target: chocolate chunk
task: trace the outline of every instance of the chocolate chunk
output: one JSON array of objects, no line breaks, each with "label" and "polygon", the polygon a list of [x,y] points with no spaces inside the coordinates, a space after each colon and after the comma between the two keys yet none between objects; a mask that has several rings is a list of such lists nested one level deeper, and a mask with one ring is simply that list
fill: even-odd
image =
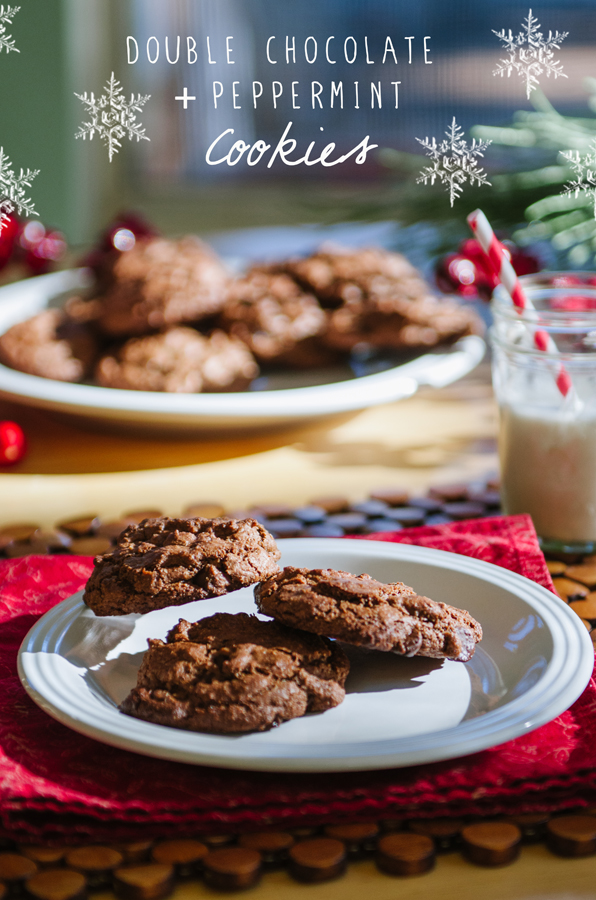
[{"label": "chocolate chunk", "polygon": [[345,873],[347,860],[346,848],[342,842],[332,838],[322,837],[304,840],[294,845],[289,852],[289,872],[296,880],[307,883],[323,882],[337,878]]},{"label": "chocolate chunk", "polygon": [[191,839],[176,839],[158,842],[153,848],[151,854],[154,862],[173,866],[177,878],[191,878],[203,870],[202,861],[209,851],[207,845],[199,841]]},{"label": "chocolate chunk", "polygon": [[286,518],[282,519],[269,519],[265,522],[267,528],[275,538],[286,538],[299,536],[302,532],[304,528],[303,524],[300,520],[293,518]]},{"label": "chocolate chunk", "polygon": [[132,866],[116,869],[113,874],[113,887],[115,895],[122,900],[159,900],[168,896],[173,892],[175,884],[173,866],[161,864],[148,864],[139,866]]},{"label": "chocolate chunk", "polygon": [[589,589],[584,585],[564,577],[554,577],[553,583],[557,592],[561,598],[567,601],[586,598],[589,593]]},{"label": "chocolate chunk", "polygon": [[69,552],[76,555],[89,556],[95,557],[110,551],[112,547],[112,543],[110,539],[97,535],[73,539],[69,548]]},{"label": "chocolate chunk", "polygon": [[12,891],[16,890],[28,879],[34,876],[38,871],[38,865],[31,859],[26,856],[9,852],[2,852],[0,855],[0,882],[5,883]]},{"label": "chocolate chunk", "polygon": [[337,496],[324,496],[311,499],[311,504],[319,507],[325,510],[327,514],[334,514],[341,513],[348,510],[349,506],[349,501],[345,497]]},{"label": "chocolate chunk", "polygon": [[182,519],[163,518],[129,526],[121,535],[114,549],[95,559],[95,567],[85,589],[84,599],[97,615],[124,615],[130,613],[144,613],[171,605],[180,605],[193,601],[221,595],[248,585],[279,571],[277,563],[280,553],[272,536],[254,520],[204,519],[199,517]]},{"label": "chocolate chunk", "polygon": [[168,635],[167,642],[152,640],[139,670],[137,685],[120,707],[127,714],[159,724],[211,733],[238,733],[263,730],[311,711],[322,711],[340,704],[345,697],[344,685],[349,669],[347,658],[339,646],[327,639],[286,628],[277,622],[263,621],[244,613],[234,614],[219,613],[191,625],[183,619]]},{"label": "chocolate chunk", "polygon": [[428,497],[419,497],[417,498],[412,498],[408,505],[411,507],[423,510],[425,514],[440,512],[442,509],[442,503],[438,500]]},{"label": "chocolate chunk", "polygon": [[209,518],[218,518],[224,516],[225,512],[225,508],[221,504],[214,502],[206,502],[196,502],[186,507],[183,513],[183,516]]},{"label": "chocolate chunk", "polygon": [[461,832],[464,825],[463,820],[455,818],[437,818],[435,819],[420,819],[408,821],[408,826],[409,830],[417,834],[425,835],[429,837],[434,841],[436,849],[443,852],[451,850],[458,844]]},{"label": "chocolate chunk", "polygon": [[391,487],[384,488],[379,488],[371,491],[369,495],[371,499],[381,501],[392,507],[395,507],[407,505],[409,501],[409,494],[407,490],[401,488]]},{"label": "chocolate chunk", "polygon": [[124,861],[127,864],[139,863],[147,861],[154,841],[149,840],[147,841],[135,841],[118,844],[115,848],[123,855]]},{"label": "chocolate chunk", "polygon": [[551,851],[561,856],[570,857],[581,857],[596,854],[596,816],[584,815],[566,815],[553,818],[546,824],[547,845]]},{"label": "chocolate chunk", "polygon": [[339,537],[343,537],[344,531],[342,527],[329,523],[322,523],[310,526],[305,531],[305,535],[312,537],[319,537],[323,538],[327,537],[332,538]]},{"label": "chocolate chunk", "polygon": [[443,505],[443,511],[453,519],[458,520],[463,520],[471,518],[478,518],[484,516],[486,512],[486,508],[483,504],[476,502],[469,501],[465,502],[448,502]]},{"label": "chocolate chunk", "polygon": [[322,507],[310,505],[308,506],[300,507],[294,510],[294,514],[304,525],[310,525],[323,522],[326,516],[326,512]]},{"label": "chocolate chunk", "polygon": [[550,817],[547,813],[528,813],[526,814],[520,814],[507,817],[507,821],[517,826],[522,831],[522,841],[525,843],[534,843],[540,841],[545,834],[547,824]]},{"label": "chocolate chunk", "polygon": [[147,509],[135,510],[127,512],[121,517],[130,525],[139,524],[148,519],[153,519],[162,517],[163,513],[161,510],[153,508],[145,508]]},{"label": "chocolate chunk", "polygon": [[376,839],[379,833],[379,825],[375,822],[360,822],[325,826],[324,832],[327,837],[334,838],[343,842],[350,858],[362,858],[372,853],[376,845]]},{"label": "chocolate chunk", "polygon": [[89,515],[59,522],[57,526],[60,529],[75,537],[83,537],[94,533],[100,525],[101,519],[96,515]]},{"label": "chocolate chunk", "polygon": [[490,508],[496,508],[500,507],[501,501],[501,496],[499,491],[490,490],[470,491],[469,499]]},{"label": "chocolate chunk", "polygon": [[122,533],[128,526],[131,523],[125,519],[120,519],[112,521],[102,522],[98,528],[96,533],[98,537],[106,538],[111,542],[117,540]]},{"label": "chocolate chunk", "polygon": [[469,497],[470,490],[468,484],[460,483],[437,485],[431,487],[428,492],[428,496],[433,499],[438,499],[445,503],[449,502],[466,501]]},{"label": "chocolate chunk", "polygon": [[19,844],[17,848],[20,853],[37,863],[39,867],[58,866],[63,860],[68,848],[62,847],[57,847]]},{"label": "chocolate chunk", "polygon": [[234,843],[235,839],[234,834],[206,834],[201,836],[201,841],[207,845],[211,849],[216,849]]},{"label": "chocolate chunk", "polygon": [[380,824],[383,831],[386,832],[390,832],[401,831],[403,828],[404,820],[400,818],[388,818],[381,820]]},{"label": "chocolate chunk", "polygon": [[470,861],[483,866],[497,866],[506,865],[514,861],[519,855],[522,833],[519,827],[508,822],[500,821],[493,822],[481,822],[469,825],[462,829],[462,849],[464,854]]},{"label": "chocolate chunk", "polygon": [[329,524],[333,524],[342,528],[345,533],[356,533],[360,531],[366,526],[367,520],[366,516],[360,513],[347,512],[329,515],[327,520]]},{"label": "chocolate chunk", "polygon": [[578,581],[591,588],[596,587],[596,565],[588,565],[584,563],[579,565],[568,567],[566,573],[567,578],[576,581]]},{"label": "chocolate chunk", "polygon": [[410,833],[391,833],[382,836],[378,841],[375,861],[378,868],[386,874],[402,876],[411,876],[424,873],[432,869],[435,864],[435,850],[433,840],[427,836]]},{"label": "chocolate chunk", "polygon": [[289,832],[273,831],[271,832],[260,832],[241,835],[239,839],[239,846],[258,851],[261,855],[264,868],[270,870],[282,867],[288,861],[288,852],[295,842],[294,838]]},{"label": "chocolate chunk", "polygon": [[403,525],[396,521],[388,518],[379,518],[377,519],[369,519],[363,531],[366,534],[383,533],[381,532],[392,533],[400,532],[403,528]]},{"label": "chocolate chunk", "polygon": [[419,508],[411,507],[399,507],[386,510],[385,517],[396,521],[404,526],[413,527],[418,526],[424,523],[425,516],[425,512]]},{"label": "chocolate chunk", "polygon": [[254,886],[260,880],[262,868],[261,854],[255,850],[243,847],[227,847],[210,851],[203,859],[204,873],[204,879],[207,885],[218,890],[235,890],[244,889]]},{"label": "chocolate chunk", "polygon": [[1,527],[0,528],[0,539],[7,538],[10,542],[15,541],[29,541],[39,529],[38,525],[26,523],[12,523]]},{"label": "chocolate chunk", "polygon": [[413,589],[401,583],[383,584],[365,574],[357,576],[342,571],[286,567],[281,574],[272,577],[256,586],[255,595],[257,606],[262,613],[269,615],[288,625],[367,648],[394,652],[399,654],[468,660],[482,635],[482,628],[467,612],[417,595]]},{"label": "chocolate chunk", "polygon": [[379,517],[383,516],[388,508],[389,504],[377,499],[372,499],[358,503],[351,504],[351,511],[362,514],[370,518]]},{"label": "chocolate chunk", "polygon": [[123,855],[111,847],[100,845],[90,845],[69,850],[65,857],[66,866],[83,874],[87,879],[90,888],[95,889],[110,884],[113,871],[123,864]]},{"label": "chocolate chunk", "polygon": [[65,869],[49,869],[38,873],[28,880],[25,884],[26,895],[34,900],[85,900],[87,894],[86,889],[86,879],[82,873]]}]

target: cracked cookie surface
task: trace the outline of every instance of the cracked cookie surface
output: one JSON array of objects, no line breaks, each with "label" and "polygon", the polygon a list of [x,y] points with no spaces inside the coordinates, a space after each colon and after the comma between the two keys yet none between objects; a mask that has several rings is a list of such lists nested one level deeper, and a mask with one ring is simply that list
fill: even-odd
[{"label": "cracked cookie surface", "polygon": [[341,648],[325,638],[288,628],[276,622],[261,621],[255,615],[219,613],[192,624],[182,619],[169,633],[166,640],[149,640],[149,646],[139,670],[137,685],[121,705],[121,710],[129,715],[159,724],[203,732],[227,734],[262,731],[308,712],[320,712],[339,705],[345,697],[344,685],[349,671],[349,662]]},{"label": "cracked cookie surface", "polygon": [[271,534],[254,519],[238,520],[222,518],[209,519],[200,517],[181,518],[148,519],[123,531],[114,549],[95,558],[93,571],[85,588],[84,601],[99,616],[140,613],[217,596],[245,587],[279,572],[280,552]]},{"label": "cracked cookie surface", "polygon": [[384,584],[365,574],[355,575],[341,571],[287,567],[279,574],[256,586],[255,595],[257,606],[261,612],[285,624],[360,646],[411,656],[421,656],[467,661],[473,655],[476,643],[482,638],[482,628],[467,611],[419,595],[404,583]]}]

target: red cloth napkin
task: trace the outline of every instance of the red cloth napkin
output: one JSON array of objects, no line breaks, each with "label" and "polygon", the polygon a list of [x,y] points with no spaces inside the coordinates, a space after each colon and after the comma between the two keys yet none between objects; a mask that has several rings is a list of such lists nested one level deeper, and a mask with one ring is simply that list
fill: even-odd
[{"label": "red cloth napkin", "polygon": [[[401,769],[353,773],[297,774],[239,772],[163,761],[112,748],[79,735],[54,721],[33,703],[20,685],[16,669],[17,651],[28,630],[42,613],[83,586],[93,563],[84,557],[54,556],[0,561],[0,828],[2,833],[25,841],[82,836],[95,840],[122,840],[140,835],[170,835],[173,823],[177,834],[229,830],[249,830],[266,826],[329,822],[340,818],[495,814],[553,810],[596,804],[596,684],[592,681],[581,698],[565,713],[543,727],[496,748],[455,760]],[[378,539],[418,544],[470,555],[506,567],[553,588],[529,516],[493,518],[434,527],[412,529]]]}]

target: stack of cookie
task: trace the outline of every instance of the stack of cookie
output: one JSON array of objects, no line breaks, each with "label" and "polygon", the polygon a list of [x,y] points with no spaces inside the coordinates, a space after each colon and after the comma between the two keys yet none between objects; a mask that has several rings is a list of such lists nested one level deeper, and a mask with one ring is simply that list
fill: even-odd
[{"label": "stack of cookie", "polygon": [[343,702],[350,663],[339,642],[404,655],[468,661],[483,633],[480,625],[466,612],[420,596],[405,584],[383,584],[365,574],[357,575],[333,570],[279,569],[280,552],[273,537],[255,519],[197,518],[172,519],[163,517],[127,527],[113,550],[95,558],[95,568],[86,586],[84,601],[99,616],[139,613],[218,596],[254,584],[258,610],[272,619],[263,620],[254,615],[217,613],[192,624],[182,618],[164,640],[152,638],[138,674],[138,683],[120,707],[124,713],[159,724],[217,734],[262,731],[308,712],[323,712]]},{"label": "stack of cookie", "polygon": [[452,300],[436,298],[415,268],[402,255],[378,249],[321,251],[303,259],[291,259],[267,266],[256,266],[240,277],[231,278],[222,261],[204,244],[193,236],[174,241],[147,235],[132,242],[130,249],[105,253],[94,270],[95,282],[87,297],[70,297],[62,310],[50,309],[12,327],[0,337],[0,362],[26,373],[62,381],[89,381],[107,388],[188,393],[244,390],[263,367],[317,368],[340,360],[360,346],[390,350],[425,350],[483,330],[477,315]]}]

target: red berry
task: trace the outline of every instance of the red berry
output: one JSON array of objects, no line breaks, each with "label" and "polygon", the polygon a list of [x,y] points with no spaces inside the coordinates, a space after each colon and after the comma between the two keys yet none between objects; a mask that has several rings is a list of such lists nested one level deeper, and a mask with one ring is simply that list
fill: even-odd
[{"label": "red berry", "polygon": [[26,441],[25,436],[20,426],[14,422],[6,420],[0,422],[0,465],[12,465],[17,463],[22,460],[26,453]]},{"label": "red berry", "polygon": [[21,224],[14,214],[7,214],[2,224],[0,231],[0,269],[5,267],[12,257],[21,228]]}]

